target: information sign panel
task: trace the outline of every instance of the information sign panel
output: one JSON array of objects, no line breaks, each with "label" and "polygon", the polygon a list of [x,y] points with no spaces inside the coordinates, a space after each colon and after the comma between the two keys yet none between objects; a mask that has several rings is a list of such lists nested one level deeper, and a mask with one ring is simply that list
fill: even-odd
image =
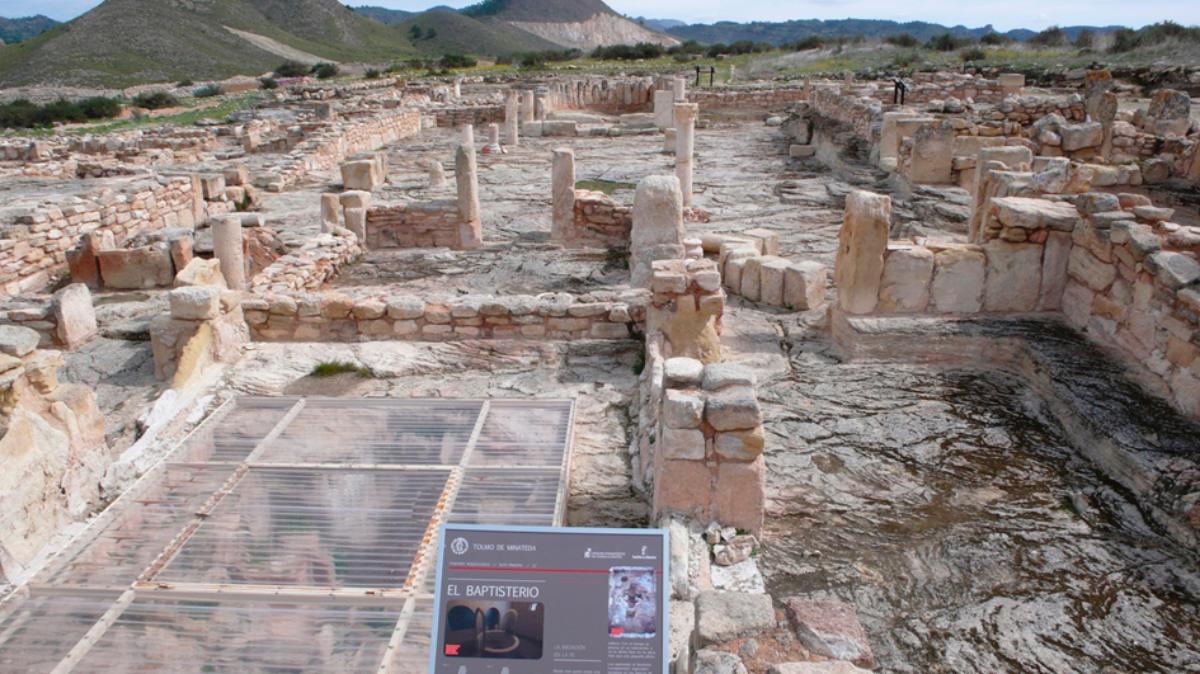
[{"label": "information sign panel", "polygon": [[444,525],[441,530],[430,672],[443,674],[664,674],[667,665],[668,543],[665,529],[612,529]]}]

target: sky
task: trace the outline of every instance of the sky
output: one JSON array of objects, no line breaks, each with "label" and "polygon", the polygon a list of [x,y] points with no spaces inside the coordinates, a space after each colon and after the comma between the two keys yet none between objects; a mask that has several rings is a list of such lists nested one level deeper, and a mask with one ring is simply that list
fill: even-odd
[{"label": "sky", "polygon": [[[692,23],[709,23],[722,20],[740,21],[763,20],[866,18],[903,21],[922,20],[949,25],[962,24],[972,28],[989,24],[1002,31],[1018,28],[1042,29],[1051,25],[1101,25],[1118,24],[1136,27],[1168,19],[1188,25],[1200,25],[1200,0],[1003,0],[911,0],[907,2],[892,0],[739,0],[735,3],[725,0],[607,0],[616,11],[633,16],[676,19]],[[0,0],[0,16],[17,17],[40,13],[59,20],[68,20],[99,4],[99,0]],[[350,4],[368,4],[415,11],[439,4],[462,7],[475,1],[435,0],[350,0]]]}]

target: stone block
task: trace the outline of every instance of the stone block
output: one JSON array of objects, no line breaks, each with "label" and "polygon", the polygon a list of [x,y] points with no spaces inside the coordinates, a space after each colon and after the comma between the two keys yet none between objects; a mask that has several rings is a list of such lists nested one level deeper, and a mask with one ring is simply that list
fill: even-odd
[{"label": "stone block", "polygon": [[874,656],[865,632],[852,605],[835,601],[816,601],[793,597],[785,601],[787,616],[797,638],[807,649],[820,656],[847,661],[868,669],[874,667]]},{"label": "stone block", "polygon": [[703,461],[706,455],[705,438],[702,432],[698,429],[664,428],[661,434],[661,440],[662,446],[659,450],[667,460],[680,460]]},{"label": "stone block", "polygon": [[742,431],[718,432],[714,439],[714,451],[724,459],[735,461],[752,461],[763,453],[765,442],[763,429],[759,427],[754,429]]},{"label": "stone block", "polygon": [[676,460],[664,460],[658,470],[660,476],[670,475],[670,479],[657,479],[654,484],[654,514],[672,512],[701,517],[707,517],[709,513],[712,487],[712,473],[704,461]]},{"label": "stone block", "polygon": [[41,338],[37,332],[29,328],[11,325],[0,325],[0,353],[17,358],[22,358],[37,348]]},{"label": "stone block", "polygon": [[760,301],[765,304],[779,307],[784,306],[785,273],[790,264],[786,259],[770,256],[762,256],[761,261],[760,274]]},{"label": "stone block", "polygon": [[751,301],[758,302],[761,298],[762,276],[761,271],[763,263],[766,258],[762,256],[752,257],[747,259],[742,269],[741,276],[741,284],[739,289],[739,294],[746,299]]},{"label": "stone block", "polygon": [[[672,389],[665,392],[662,417],[666,427],[674,429],[698,429],[701,425],[704,408],[704,401],[700,394]],[[703,447],[703,438],[701,438],[701,447]]]},{"label": "stone block", "polygon": [[716,363],[705,366],[701,386],[706,391],[717,391],[731,386],[752,387],[756,385],[756,378],[752,370],[734,363]]},{"label": "stone block", "polygon": [[174,286],[178,287],[189,286],[214,286],[222,289],[227,287],[225,279],[220,270],[220,261],[216,259],[193,258],[176,276],[174,280]]},{"label": "stone block", "polygon": [[762,530],[765,511],[764,494],[764,458],[761,456],[749,462],[722,462],[719,466],[717,474],[714,518],[727,525],[744,529],[756,535]]},{"label": "stone block", "polygon": [[170,309],[172,318],[182,320],[192,320],[199,321],[215,319],[220,315],[220,300],[221,292],[218,288],[211,286],[185,286],[174,289],[169,295]]},{"label": "stone block", "polygon": [[74,283],[56,292],[53,299],[53,311],[56,323],[56,341],[69,350],[73,350],[88,342],[98,334],[98,329],[92,297],[86,285],[82,283]]},{"label": "stone block", "polygon": [[992,241],[983,246],[986,259],[986,278],[984,292],[984,310],[990,312],[1031,312],[1036,306],[1040,291],[1043,246],[1036,244]]},{"label": "stone block", "polygon": [[815,261],[791,262],[784,271],[784,293],[783,306],[796,311],[805,311],[818,308],[824,304],[828,285],[828,273],[825,266]]},{"label": "stone block", "polygon": [[847,196],[843,225],[839,233],[839,245],[835,267],[835,276],[840,307],[849,314],[868,314],[876,310],[891,217],[891,197],[856,190]]},{"label": "stone block", "polygon": [[928,304],[930,295],[930,287],[934,266],[934,253],[925,247],[910,246],[890,249],[885,258],[878,307],[879,311],[904,313],[923,312]]},{"label": "stone block", "polygon": [[682,388],[698,386],[701,382],[705,367],[701,361],[691,358],[676,357],[667,359],[664,366],[665,382],[667,386]]},{"label": "stone block", "polygon": [[341,163],[341,171],[343,186],[348,190],[359,190],[371,192],[382,184],[382,177],[379,173],[379,168],[377,162],[370,160],[355,160]]},{"label": "stone block", "polygon": [[1110,263],[1103,262],[1082,246],[1073,246],[1069,255],[1068,264],[1068,271],[1069,275],[1081,281],[1094,291],[1102,291],[1109,287],[1115,279],[1117,274],[1116,266]]},{"label": "stone block", "polygon": [[699,646],[724,643],[735,639],[754,636],[776,628],[775,612],[770,595],[753,593],[706,591],[699,594],[695,602],[696,630]]},{"label": "stone block", "polygon": [[167,243],[161,242],[149,246],[131,249],[120,249],[101,251],[97,254],[101,277],[106,287],[117,289],[142,289],[172,286],[174,278],[174,270]]}]

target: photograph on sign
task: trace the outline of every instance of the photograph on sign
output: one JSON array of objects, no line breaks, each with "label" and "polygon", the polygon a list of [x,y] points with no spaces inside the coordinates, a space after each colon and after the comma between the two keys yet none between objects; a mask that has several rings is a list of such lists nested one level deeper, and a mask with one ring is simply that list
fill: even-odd
[{"label": "photograph on sign", "polygon": [[617,671],[627,674],[658,674],[665,671],[667,618],[664,584],[668,562],[666,531],[657,529],[594,529],[445,525],[440,536],[430,672],[517,674],[604,674]]}]

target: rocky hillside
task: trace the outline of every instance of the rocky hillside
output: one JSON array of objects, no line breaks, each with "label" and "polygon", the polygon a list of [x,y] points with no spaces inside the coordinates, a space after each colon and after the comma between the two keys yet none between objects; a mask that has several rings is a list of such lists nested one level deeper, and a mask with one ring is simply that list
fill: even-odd
[{"label": "rocky hillside", "polygon": [[646,42],[667,45],[679,44],[676,38],[654,31],[624,17],[614,11],[602,0],[487,0],[463,10],[464,14],[477,18],[491,17],[563,47],[590,49],[600,46]]},{"label": "rocky hillside", "polygon": [[445,7],[440,7],[412,15],[395,24],[395,28],[423,52],[434,54],[458,53],[462,54],[493,55],[559,49],[558,44],[525,31],[495,17],[489,16],[471,17]]},{"label": "rocky hillside", "polygon": [[22,18],[8,18],[0,17],[0,43],[10,44],[23,41],[36,36],[56,26],[59,22],[42,15],[24,17]]},{"label": "rocky hillside", "polygon": [[71,85],[122,86],[139,82],[218,78],[236,74],[256,74],[271,70],[287,56],[302,53],[323,61],[383,61],[418,54],[418,49],[399,31],[353,12],[335,0],[107,0],[84,15],[25,42],[0,48],[0,87],[44,83]]}]

